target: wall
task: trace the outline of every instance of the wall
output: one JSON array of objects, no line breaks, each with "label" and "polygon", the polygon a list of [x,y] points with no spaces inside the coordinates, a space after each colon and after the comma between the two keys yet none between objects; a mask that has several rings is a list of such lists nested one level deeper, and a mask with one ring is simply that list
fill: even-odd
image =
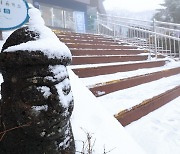
[{"label": "wall", "polygon": [[46,3],[48,4],[60,6],[66,8],[73,9],[71,10],[86,12],[87,10],[87,4],[82,3],[72,0],[34,0],[34,3],[38,2],[42,3]]}]

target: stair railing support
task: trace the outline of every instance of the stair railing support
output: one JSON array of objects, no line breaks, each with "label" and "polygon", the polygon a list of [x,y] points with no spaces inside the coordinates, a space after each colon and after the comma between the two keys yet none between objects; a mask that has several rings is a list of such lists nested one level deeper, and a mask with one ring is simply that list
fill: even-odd
[{"label": "stair railing support", "polygon": [[113,34],[114,42],[116,42],[116,35],[115,24],[113,24]]},{"label": "stair railing support", "polygon": [[156,27],[156,21],[157,20],[153,19],[153,28],[154,36],[154,40],[155,54],[156,59],[157,57],[157,40]]},{"label": "stair railing support", "polygon": [[99,13],[97,11],[97,34],[100,34],[100,24],[99,17]]}]

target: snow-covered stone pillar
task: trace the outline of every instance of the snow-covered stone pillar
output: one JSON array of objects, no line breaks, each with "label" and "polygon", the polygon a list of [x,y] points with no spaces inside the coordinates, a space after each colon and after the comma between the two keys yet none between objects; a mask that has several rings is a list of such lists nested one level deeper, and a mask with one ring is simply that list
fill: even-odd
[{"label": "snow-covered stone pillar", "polygon": [[[38,11],[34,8],[30,10],[30,23],[28,27],[24,27],[17,30],[7,39],[0,54],[0,69],[2,73],[4,81],[2,85],[2,100],[0,114],[0,154],[8,154],[12,153],[17,154],[71,154],[75,153],[75,146],[70,122],[70,118],[73,108],[73,98],[67,70],[66,67],[71,61],[71,55],[69,49],[62,43],[58,39],[55,35],[49,28],[45,27],[42,21],[38,16]],[[34,22],[37,20],[32,17],[37,18],[38,23]]]}]

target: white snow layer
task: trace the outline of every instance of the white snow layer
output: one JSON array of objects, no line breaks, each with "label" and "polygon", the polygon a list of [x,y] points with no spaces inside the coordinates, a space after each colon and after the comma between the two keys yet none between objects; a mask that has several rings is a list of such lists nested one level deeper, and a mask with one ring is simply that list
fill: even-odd
[{"label": "white snow layer", "polygon": [[140,85],[122,90],[117,91],[100,97],[98,99],[109,111],[113,115],[114,115],[125,109],[128,109],[136,105],[141,103],[145,100],[153,97],[162,93],[166,92],[166,91],[171,89],[174,88],[179,85],[180,81],[180,74],[176,75],[164,78],[154,81]]},{"label": "white snow layer", "polygon": [[82,149],[83,144],[87,139],[87,134],[85,133],[90,133],[91,136],[92,134],[92,142],[94,142],[95,140],[94,150],[93,154],[103,154],[105,146],[106,152],[111,151],[110,154],[121,154],[119,153],[126,154],[140,154],[145,153],[132,139],[127,133],[117,120],[104,109],[97,100],[95,96],[84,86],[76,75],[69,69],[70,81],[71,82],[72,90],[74,98],[74,107],[73,114],[71,119],[74,136],[75,138],[77,151],[81,151]]},{"label": "white snow layer", "polygon": [[180,67],[180,61],[172,61],[171,59],[171,62],[167,62],[166,65],[160,67],[150,68],[147,69],[147,68],[135,70],[133,71],[123,72],[113,73],[115,74],[100,75],[92,77],[82,78],[81,80],[83,81],[84,85],[88,86],[90,89],[90,87],[94,87],[96,83],[97,84],[101,83],[115,80],[128,78],[133,77],[140,75],[144,75],[150,73],[154,73],[159,71],[168,70],[166,69],[171,69],[175,68]]},{"label": "white snow layer", "polygon": [[10,47],[3,52],[14,52],[18,50],[22,50],[34,51],[39,50],[43,52],[49,58],[57,58],[59,59],[63,57],[67,57],[71,58],[71,53],[67,46],[64,43],[60,42],[56,35],[52,32],[50,28],[49,28],[44,25],[44,21],[41,16],[41,14],[39,10],[33,7],[32,6],[29,10],[29,17],[30,15],[29,24],[29,29],[36,32],[40,34],[40,38],[35,41],[29,41],[25,43],[20,44],[15,46]]},{"label": "white snow layer", "polygon": [[40,86],[42,87],[37,87],[37,89],[41,91],[43,94],[44,98],[48,99],[48,97],[53,93],[50,92],[50,88],[46,86]]},{"label": "white snow layer", "polygon": [[[72,99],[73,101],[73,95],[71,91],[67,96],[63,91],[63,89],[68,89],[70,86],[70,82],[68,78],[66,78],[66,79],[59,83],[60,84],[58,84],[54,86],[57,88],[57,91],[59,95],[59,100],[60,100],[62,105],[64,105],[62,106],[66,108],[69,106],[69,102],[70,104]],[[69,87],[66,87],[67,86]]]},{"label": "white snow layer", "polygon": [[178,97],[170,103],[167,104],[153,112],[127,126],[126,125],[126,129],[134,138],[148,154],[180,154],[180,97]]}]

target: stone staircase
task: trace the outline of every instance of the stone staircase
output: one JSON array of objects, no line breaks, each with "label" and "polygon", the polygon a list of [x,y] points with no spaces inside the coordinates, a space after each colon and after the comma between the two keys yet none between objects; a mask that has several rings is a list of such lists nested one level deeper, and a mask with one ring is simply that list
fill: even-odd
[{"label": "stone staircase", "polygon": [[[147,83],[151,83],[153,81],[157,81],[163,78],[170,77],[180,74],[180,67],[174,67],[166,69],[164,66],[168,63],[168,59],[162,55],[158,55],[157,59],[155,59],[153,54],[150,55],[148,51],[144,49],[140,49],[135,46],[132,46],[121,41],[115,42],[110,38],[107,38],[99,35],[87,34],[81,34],[70,32],[55,31],[60,40],[66,44],[70,48],[73,58],[71,69],[78,75],[80,79],[84,80],[92,78],[100,78],[99,82],[91,83],[91,85],[87,85],[90,91],[98,98],[102,97],[109,94],[116,92],[121,92],[122,90],[130,88]],[[123,109],[119,109],[120,112],[114,114],[117,119],[124,126],[125,126],[155,110],[163,105],[180,96],[180,84],[174,87],[169,89],[162,93],[146,99],[142,102],[128,108]],[[101,76],[105,75],[106,77],[111,76],[118,73],[131,73],[138,70],[145,70],[145,72],[141,74],[138,74],[121,78],[112,79],[105,81],[101,81]],[[158,68],[160,70],[152,71],[147,71]],[[146,93],[142,94],[146,96]]]}]

